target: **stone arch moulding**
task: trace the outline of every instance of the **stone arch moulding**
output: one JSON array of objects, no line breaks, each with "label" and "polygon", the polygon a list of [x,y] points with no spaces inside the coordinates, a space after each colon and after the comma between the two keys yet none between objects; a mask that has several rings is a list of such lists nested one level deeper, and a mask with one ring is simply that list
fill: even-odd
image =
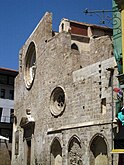
[{"label": "stone arch moulding", "polygon": [[71,165],[75,164],[79,164],[83,165],[82,158],[82,151],[81,142],[79,138],[75,135],[73,135],[70,139],[68,143],[68,164]]},{"label": "stone arch moulding", "polygon": [[58,141],[62,147],[61,141],[59,137],[54,137],[51,142],[51,147],[55,141]]},{"label": "stone arch moulding", "polygon": [[79,137],[77,137],[79,136],[75,134],[69,139],[68,144],[68,148],[70,143],[74,138],[77,139],[77,142],[78,140],[81,145],[81,141]]},{"label": "stone arch moulding", "polygon": [[65,92],[65,90],[60,86],[56,86],[58,87],[54,88],[51,94],[50,99],[50,110],[52,115],[58,117],[56,116],[62,115],[63,111],[64,112],[66,105],[66,97],[67,99]]},{"label": "stone arch moulding", "polygon": [[90,155],[89,157],[90,165],[98,165],[96,164],[104,165],[108,165],[109,161],[108,160],[108,148],[107,141],[103,135],[101,134],[97,134],[93,136],[90,142],[89,147],[89,155]]},{"label": "stone arch moulding", "polygon": [[89,144],[89,148],[91,144],[94,139],[99,136],[99,137],[103,138],[107,146],[108,149],[108,143],[106,138],[103,134],[99,133],[96,133],[91,139]]},{"label": "stone arch moulding", "polygon": [[62,165],[62,149],[60,141],[61,140],[57,137],[55,137],[52,142],[50,148],[50,164],[53,165]]},{"label": "stone arch moulding", "polygon": [[28,90],[32,87],[34,80],[36,72],[36,47],[34,41],[31,41],[27,49],[27,50],[24,61],[24,79],[26,87]]}]

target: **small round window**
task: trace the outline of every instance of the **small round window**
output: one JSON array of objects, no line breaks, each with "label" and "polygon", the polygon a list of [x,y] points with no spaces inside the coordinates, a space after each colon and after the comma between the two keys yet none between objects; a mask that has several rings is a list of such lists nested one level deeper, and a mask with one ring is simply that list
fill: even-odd
[{"label": "small round window", "polygon": [[24,77],[27,90],[28,89],[30,89],[33,83],[35,75],[36,69],[36,53],[35,46],[33,42],[32,41],[28,48],[25,58],[25,73]]},{"label": "small round window", "polygon": [[65,93],[61,87],[58,87],[54,89],[51,95],[50,100],[50,108],[51,112],[54,116],[58,116],[58,115],[62,114],[63,110],[64,111],[66,103],[65,105]]}]

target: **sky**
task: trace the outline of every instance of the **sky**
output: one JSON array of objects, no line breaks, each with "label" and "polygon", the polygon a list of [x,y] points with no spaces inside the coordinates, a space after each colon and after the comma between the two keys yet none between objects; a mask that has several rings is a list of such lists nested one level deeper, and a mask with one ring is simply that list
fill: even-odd
[{"label": "sky", "polygon": [[[19,51],[20,49],[33,31],[36,26],[45,13],[46,12],[52,12],[53,16],[53,23],[52,27],[54,31],[58,31],[59,24],[62,18],[66,18],[70,20],[74,20],[76,21],[89,23],[93,24],[97,24],[101,25],[101,20],[102,15],[92,14],[87,15],[83,12],[86,8],[90,11],[95,10],[111,10],[112,8],[112,4],[111,0],[0,0],[0,67],[14,69],[14,70],[18,70],[18,57]],[[106,26],[110,26],[111,28],[110,18],[112,17],[110,13],[106,13],[105,17],[106,22]]]}]

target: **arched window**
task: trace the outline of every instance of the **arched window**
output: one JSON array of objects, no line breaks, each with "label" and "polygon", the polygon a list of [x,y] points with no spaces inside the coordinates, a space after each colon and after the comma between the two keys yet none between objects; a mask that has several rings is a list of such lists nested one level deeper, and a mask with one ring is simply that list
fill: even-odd
[{"label": "arched window", "polygon": [[90,165],[99,165],[97,164],[102,165],[108,165],[108,160],[107,149],[107,145],[105,141],[105,140],[102,135],[96,135],[92,140],[90,146]]},{"label": "arched window", "polygon": [[51,154],[51,161],[50,159],[51,165],[62,165],[62,148],[60,143],[58,139],[56,138],[55,138],[52,143],[51,147],[51,151],[50,156]]},{"label": "arched window", "polygon": [[81,156],[82,157],[81,145],[79,139],[75,136],[74,136],[70,139],[68,147],[68,164],[71,165],[76,164],[83,165],[82,160]]},{"label": "arched window", "polygon": [[64,110],[66,105],[65,100],[65,94],[64,90],[60,87],[59,86],[55,88],[52,92],[50,98],[50,107],[51,113],[55,116],[61,115]]},{"label": "arched window", "polygon": [[80,57],[81,59],[79,49],[77,45],[74,43],[71,45],[72,62],[73,71],[78,70],[76,69],[80,69],[81,65],[81,61]]},{"label": "arched window", "polygon": [[64,24],[63,22],[61,26],[63,32],[64,29]]},{"label": "arched window", "polygon": [[28,48],[25,58],[25,69],[24,76],[25,82],[27,89],[30,89],[34,80],[36,69],[36,53],[35,44],[32,42],[31,42]]}]

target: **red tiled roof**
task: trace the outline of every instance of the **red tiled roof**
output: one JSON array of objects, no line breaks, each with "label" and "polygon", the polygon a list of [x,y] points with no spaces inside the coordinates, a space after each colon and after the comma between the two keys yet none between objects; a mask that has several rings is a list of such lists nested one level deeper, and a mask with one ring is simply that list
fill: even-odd
[{"label": "red tiled roof", "polygon": [[76,21],[70,20],[68,21],[71,23],[77,24],[89,27],[93,27],[94,28],[108,30],[112,30],[112,28],[104,26],[100,26],[95,24],[90,24]]},{"label": "red tiled roof", "polygon": [[16,76],[18,73],[18,71],[16,70],[11,69],[7,68],[4,68],[0,67],[0,73],[8,75]]}]

